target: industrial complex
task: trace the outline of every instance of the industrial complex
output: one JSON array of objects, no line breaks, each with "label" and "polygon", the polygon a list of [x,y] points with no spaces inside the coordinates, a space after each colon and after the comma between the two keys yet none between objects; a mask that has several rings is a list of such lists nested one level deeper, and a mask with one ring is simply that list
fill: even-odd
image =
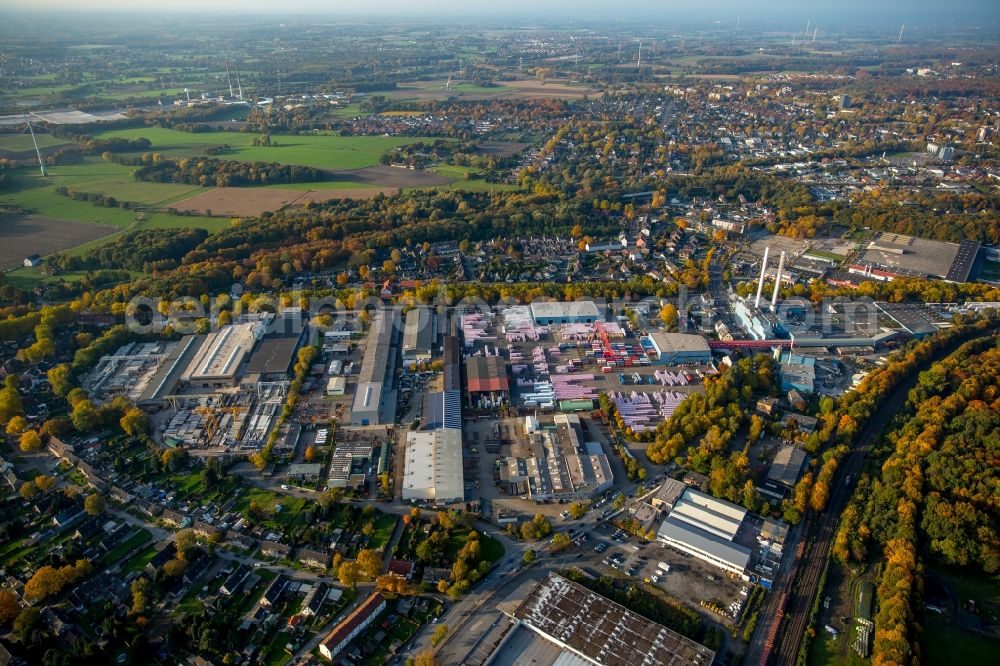
[{"label": "industrial complex", "polygon": [[709,666],[715,657],[713,651],[606,598],[558,574],[551,573],[535,586],[511,615],[513,622],[510,630],[497,647],[487,663],[494,666],[534,663],[546,666],[569,664],[594,664],[610,666],[634,666],[638,664],[689,665]]}]

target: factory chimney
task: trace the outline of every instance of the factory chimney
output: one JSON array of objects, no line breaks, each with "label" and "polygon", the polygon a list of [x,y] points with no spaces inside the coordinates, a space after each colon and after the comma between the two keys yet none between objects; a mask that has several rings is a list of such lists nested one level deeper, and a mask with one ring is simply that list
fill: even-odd
[{"label": "factory chimney", "polygon": [[776,313],[777,304],[782,278],[786,255],[785,251],[782,251],[779,260],[775,283],[771,301],[771,311]]},{"label": "factory chimney", "polygon": [[765,274],[767,267],[769,252],[769,247],[765,247],[765,250],[761,268],[754,306],[759,309],[765,278]]}]

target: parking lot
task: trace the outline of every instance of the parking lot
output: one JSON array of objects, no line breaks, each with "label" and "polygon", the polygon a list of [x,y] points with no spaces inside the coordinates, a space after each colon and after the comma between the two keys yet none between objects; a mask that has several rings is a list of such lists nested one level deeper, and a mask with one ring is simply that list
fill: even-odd
[{"label": "parking lot", "polygon": [[[712,602],[723,608],[729,607],[732,602],[745,599],[740,590],[750,587],[747,583],[693,557],[658,542],[647,543],[627,535],[622,535],[614,525],[603,525],[586,533],[587,539],[580,548],[588,559],[594,562],[595,573],[620,578],[630,578],[658,586],[675,598],[704,614],[708,612],[701,605],[702,601]],[[718,614],[710,614],[711,620],[718,622],[727,620]],[[668,572],[663,565],[669,566]]]}]

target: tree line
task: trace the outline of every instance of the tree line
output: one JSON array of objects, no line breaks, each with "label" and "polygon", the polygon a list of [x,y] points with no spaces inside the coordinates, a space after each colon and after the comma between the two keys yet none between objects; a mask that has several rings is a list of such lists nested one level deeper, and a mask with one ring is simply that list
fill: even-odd
[{"label": "tree line", "polygon": [[865,562],[874,554],[885,562],[878,579],[873,664],[904,666],[919,658],[919,630],[923,605],[921,576],[925,559],[956,567],[970,567],[990,575],[1000,570],[1000,533],[997,528],[1000,512],[994,491],[1000,481],[995,462],[995,444],[1000,433],[1000,335],[971,340],[918,376],[917,384],[909,393],[907,407],[911,414],[885,436],[878,451],[880,464],[862,478],[842,518],[834,540],[833,556],[842,562]]}]

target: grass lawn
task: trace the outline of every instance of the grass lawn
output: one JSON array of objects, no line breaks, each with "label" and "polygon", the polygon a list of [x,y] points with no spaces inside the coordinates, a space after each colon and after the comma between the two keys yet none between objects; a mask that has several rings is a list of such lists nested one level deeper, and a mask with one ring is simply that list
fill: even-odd
[{"label": "grass lawn", "polygon": [[[27,133],[21,134],[10,134],[0,135],[0,154],[7,152],[19,153],[34,152],[34,145],[32,141],[31,135]],[[54,136],[50,134],[36,133],[35,138],[39,147],[43,149],[55,146],[72,145],[72,141]]]},{"label": "grass lawn", "polygon": [[67,475],[68,479],[78,486],[86,486],[87,482],[85,476],[78,470],[74,469]]},{"label": "grass lawn", "polygon": [[805,252],[805,256],[813,256],[830,260],[840,262],[846,259],[846,257],[835,253],[814,249],[810,249]]},{"label": "grass lawn", "polygon": [[269,666],[280,666],[289,660],[289,655],[285,652],[284,648],[291,637],[290,633],[283,631],[279,631],[273,637],[264,651],[263,663]]},{"label": "grass lawn", "polygon": [[156,547],[151,545],[126,562],[122,569],[122,573],[128,573],[140,571],[153,559],[158,551]]},{"label": "grass lawn", "polygon": [[377,550],[387,544],[391,536],[396,524],[400,517],[394,514],[389,514],[381,512],[377,512],[375,518],[375,531],[369,544],[369,548]]},{"label": "grass lawn", "polygon": [[337,108],[332,112],[331,116],[336,119],[343,119],[352,118],[356,116],[364,116],[369,114],[361,112],[359,103],[353,103]]},{"label": "grass lawn", "polygon": [[[483,556],[492,563],[497,561],[503,557],[504,551],[503,545],[497,540],[487,534],[479,533],[480,548]],[[445,550],[445,557],[450,561],[454,561],[457,556],[458,552],[465,544],[468,540],[469,530],[465,529],[455,529],[452,532]]]},{"label": "grass lawn", "polygon": [[[7,273],[3,276],[7,282],[22,289],[30,289],[37,285],[52,285],[60,282],[73,283],[78,282],[89,275],[91,271],[86,270],[65,272],[57,275],[42,274],[40,267],[18,269]],[[142,273],[130,271],[132,278],[140,277]],[[116,237],[121,234],[114,234]]]},{"label": "grass lawn", "polygon": [[114,549],[110,551],[101,558],[102,566],[109,566],[113,564],[136,548],[148,542],[152,537],[151,533],[145,529],[141,529],[124,542]]},{"label": "grass lawn", "polygon": [[420,137],[307,135],[294,136],[272,135],[272,146],[252,146],[254,133],[218,132],[188,133],[165,128],[145,127],[109,131],[96,136],[101,137],[118,136],[131,138],[145,137],[153,143],[151,150],[167,155],[192,157],[200,155],[206,147],[224,144],[232,145],[232,150],[217,157],[229,160],[275,162],[329,169],[349,170],[377,165],[380,156],[392,148],[431,139]]},{"label": "grass lawn", "polygon": [[947,666],[953,664],[991,664],[1000,650],[1000,640],[963,629],[953,622],[933,612],[926,612],[921,643],[923,662],[930,666]]}]

